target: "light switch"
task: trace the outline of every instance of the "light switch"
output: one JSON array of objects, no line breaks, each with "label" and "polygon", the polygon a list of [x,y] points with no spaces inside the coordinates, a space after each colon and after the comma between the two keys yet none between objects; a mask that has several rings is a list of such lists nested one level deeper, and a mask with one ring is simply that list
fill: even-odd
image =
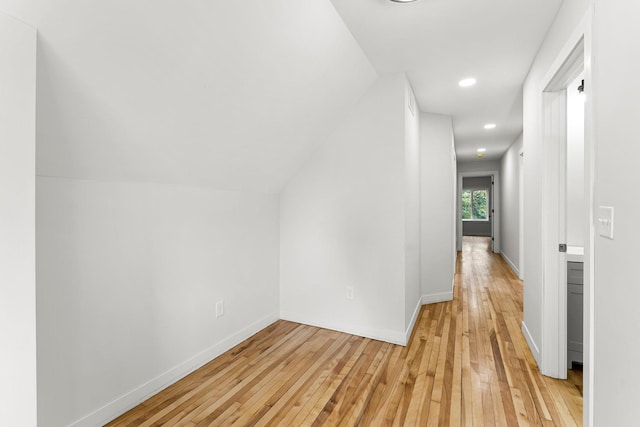
[{"label": "light switch", "polygon": [[598,232],[600,236],[613,240],[614,232],[614,208],[612,207],[600,206],[598,212],[598,225]]}]

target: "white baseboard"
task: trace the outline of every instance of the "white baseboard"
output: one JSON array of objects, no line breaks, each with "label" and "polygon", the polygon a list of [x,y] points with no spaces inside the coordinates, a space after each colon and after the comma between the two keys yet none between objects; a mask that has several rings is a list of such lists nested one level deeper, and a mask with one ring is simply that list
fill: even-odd
[{"label": "white baseboard", "polygon": [[87,427],[105,424],[121,415],[163,389],[179,380],[268,326],[279,319],[278,313],[273,313],[253,323],[232,335],[215,344],[203,351],[135,389],[128,392],[90,414],[72,423],[69,427]]},{"label": "white baseboard", "polygon": [[422,299],[421,297],[418,301],[415,309],[409,324],[406,331],[405,332],[405,343],[408,343],[421,309],[422,305]]},{"label": "white baseboard", "polygon": [[521,326],[523,334],[528,345],[539,367],[541,366],[541,358],[540,360],[541,355],[539,349],[529,331],[524,321],[522,321],[522,326]]},{"label": "white baseboard", "polygon": [[328,329],[349,334],[405,346],[407,343],[406,331],[397,331],[381,329],[372,329],[358,325],[347,324],[325,319],[320,319],[312,318],[306,314],[283,311],[280,312],[280,319],[321,328]]},{"label": "white baseboard", "polygon": [[422,296],[422,305],[452,301],[453,299],[453,291],[447,292],[435,294],[425,295]]},{"label": "white baseboard", "polygon": [[505,261],[510,267],[517,276],[518,278],[522,277],[520,275],[519,269],[518,268],[504,252],[500,252],[500,254]]}]

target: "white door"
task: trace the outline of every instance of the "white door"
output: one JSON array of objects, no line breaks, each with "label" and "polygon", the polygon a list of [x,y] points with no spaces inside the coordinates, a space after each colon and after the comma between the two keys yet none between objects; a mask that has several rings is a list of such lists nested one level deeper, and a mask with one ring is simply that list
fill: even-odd
[{"label": "white door", "polygon": [[542,372],[546,375],[562,379],[567,377],[566,365],[567,303],[566,268],[566,162],[567,114],[566,89],[543,93],[544,124],[544,135],[546,154],[546,169],[544,175],[543,217],[544,284],[543,298],[546,311],[556,313],[556,316],[543,316]]}]

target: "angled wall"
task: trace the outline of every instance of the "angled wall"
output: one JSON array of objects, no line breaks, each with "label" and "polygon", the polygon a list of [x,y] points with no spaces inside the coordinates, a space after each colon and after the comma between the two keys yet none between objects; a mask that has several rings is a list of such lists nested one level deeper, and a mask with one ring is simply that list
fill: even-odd
[{"label": "angled wall", "polygon": [[[420,272],[411,271],[418,263],[409,258],[416,256],[415,242],[407,241],[407,229],[416,229],[415,214],[407,214],[407,206],[418,207],[415,200],[416,182],[408,189],[407,182],[417,177],[414,163],[407,169],[407,142],[412,141],[410,151],[415,152],[415,135],[405,139],[405,131],[409,125],[406,121],[407,80],[402,74],[379,78],[340,126],[286,187],[281,196],[281,318],[402,344],[407,341],[407,307],[413,312],[418,301],[406,301],[407,280],[412,283]],[[417,286],[413,283],[408,288],[415,297]],[[353,289],[353,298],[348,297],[348,288]]]},{"label": "angled wall", "polygon": [[[38,415],[40,425],[100,425],[279,317],[279,201],[278,194],[287,180],[336,126],[378,76],[329,0],[296,4],[285,0],[236,2],[173,2],[142,0],[136,3],[98,0],[0,0],[0,8],[38,28],[36,150],[30,154],[38,166],[20,169],[22,174],[37,174],[37,194],[24,192],[36,201],[37,243],[37,289],[21,288],[33,308],[37,291]],[[215,318],[215,303],[224,299],[225,316]],[[19,316],[31,316],[26,308]]]}]

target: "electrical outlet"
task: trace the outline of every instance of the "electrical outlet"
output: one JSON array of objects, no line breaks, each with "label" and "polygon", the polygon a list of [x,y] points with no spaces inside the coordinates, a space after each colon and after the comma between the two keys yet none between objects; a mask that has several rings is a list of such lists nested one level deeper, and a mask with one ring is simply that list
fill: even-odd
[{"label": "electrical outlet", "polygon": [[216,302],[216,317],[219,317],[223,315],[224,313],[224,302],[223,300]]},{"label": "electrical outlet", "polygon": [[346,298],[351,300],[354,299],[354,287],[352,286],[347,286],[346,289]]}]

